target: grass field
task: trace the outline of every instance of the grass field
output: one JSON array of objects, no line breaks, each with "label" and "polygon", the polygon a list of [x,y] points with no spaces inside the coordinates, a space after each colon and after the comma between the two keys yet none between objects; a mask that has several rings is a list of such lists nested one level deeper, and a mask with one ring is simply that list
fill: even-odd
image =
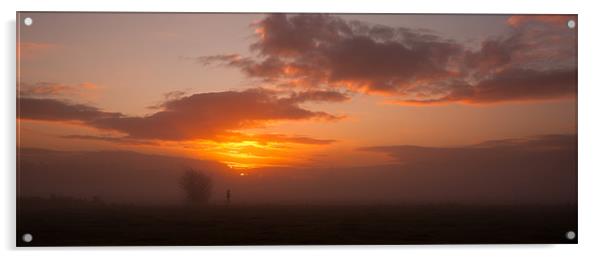
[{"label": "grass field", "polygon": [[[54,202],[50,200],[19,201],[17,215],[17,246],[101,246],[192,245],[314,245],[337,244],[343,245],[360,244],[467,244],[546,243],[577,243],[577,239],[569,240],[564,235],[569,230],[577,231],[577,217],[576,206],[462,206],[458,205],[370,206],[288,206],[280,205],[246,206],[242,205],[222,206],[209,206],[198,209],[174,206],[155,206],[109,205],[91,202]],[[20,239],[24,233],[32,233],[33,241],[27,244]]]}]

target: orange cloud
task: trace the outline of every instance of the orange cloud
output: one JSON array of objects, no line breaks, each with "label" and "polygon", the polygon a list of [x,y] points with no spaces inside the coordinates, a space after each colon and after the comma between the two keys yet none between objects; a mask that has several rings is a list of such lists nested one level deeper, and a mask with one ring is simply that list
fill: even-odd
[{"label": "orange cloud", "polygon": [[50,51],[51,50],[56,48],[56,45],[48,43],[34,42],[19,42],[17,45],[17,58],[20,59],[28,59],[37,57]]},{"label": "orange cloud", "polygon": [[510,16],[507,20],[507,24],[513,27],[517,27],[521,26],[526,23],[533,22],[545,23],[560,26],[566,26],[567,22],[572,19],[576,21],[576,16],[572,15],[516,15]]}]

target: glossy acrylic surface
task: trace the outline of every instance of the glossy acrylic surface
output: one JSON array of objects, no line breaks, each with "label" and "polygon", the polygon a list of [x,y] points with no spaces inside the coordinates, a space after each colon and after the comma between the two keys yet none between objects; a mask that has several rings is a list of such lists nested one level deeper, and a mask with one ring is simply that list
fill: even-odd
[{"label": "glossy acrylic surface", "polygon": [[477,15],[185,13],[108,13],[22,12],[17,14],[17,128],[17,246],[188,245],[418,244],[577,243],[577,15]]}]

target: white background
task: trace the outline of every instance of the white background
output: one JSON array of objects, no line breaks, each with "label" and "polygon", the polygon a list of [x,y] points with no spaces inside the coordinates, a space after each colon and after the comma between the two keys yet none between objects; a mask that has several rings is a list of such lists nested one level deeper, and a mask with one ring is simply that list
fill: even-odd
[{"label": "white background", "polygon": [[[599,1],[523,0],[417,0],[411,1],[389,0],[244,0],[199,1],[189,0],[114,0],[92,1],[64,0],[46,1],[21,0],[12,2],[2,1],[0,27],[2,31],[0,71],[3,83],[0,87],[0,146],[0,211],[0,258],[29,258],[36,256],[47,258],[102,258],[121,256],[144,258],[186,257],[223,258],[312,258],[316,256],[346,258],[398,258],[402,256],[410,258],[509,258],[513,257],[528,258],[580,258],[602,258],[601,220],[602,174],[601,136],[602,101],[600,71],[601,50],[602,12]],[[578,14],[579,44],[579,134],[579,245],[496,245],[416,246],[280,246],[258,247],[141,247],[105,248],[15,248],[15,165],[16,161],[15,122],[16,111],[15,102],[15,23],[16,11],[161,11],[184,12],[312,12],[411,13],[561,13]]]}]

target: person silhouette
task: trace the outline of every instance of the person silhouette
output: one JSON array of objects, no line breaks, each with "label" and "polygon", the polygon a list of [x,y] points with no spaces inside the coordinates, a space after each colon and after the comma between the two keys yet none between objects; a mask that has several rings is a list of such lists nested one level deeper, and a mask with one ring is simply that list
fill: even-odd
[{"label": "person silhouette", "polygon": [[231,190],[229,189],[227,189],[226,194],[227,203],[228,205],[230,204],[231,196]]}]

